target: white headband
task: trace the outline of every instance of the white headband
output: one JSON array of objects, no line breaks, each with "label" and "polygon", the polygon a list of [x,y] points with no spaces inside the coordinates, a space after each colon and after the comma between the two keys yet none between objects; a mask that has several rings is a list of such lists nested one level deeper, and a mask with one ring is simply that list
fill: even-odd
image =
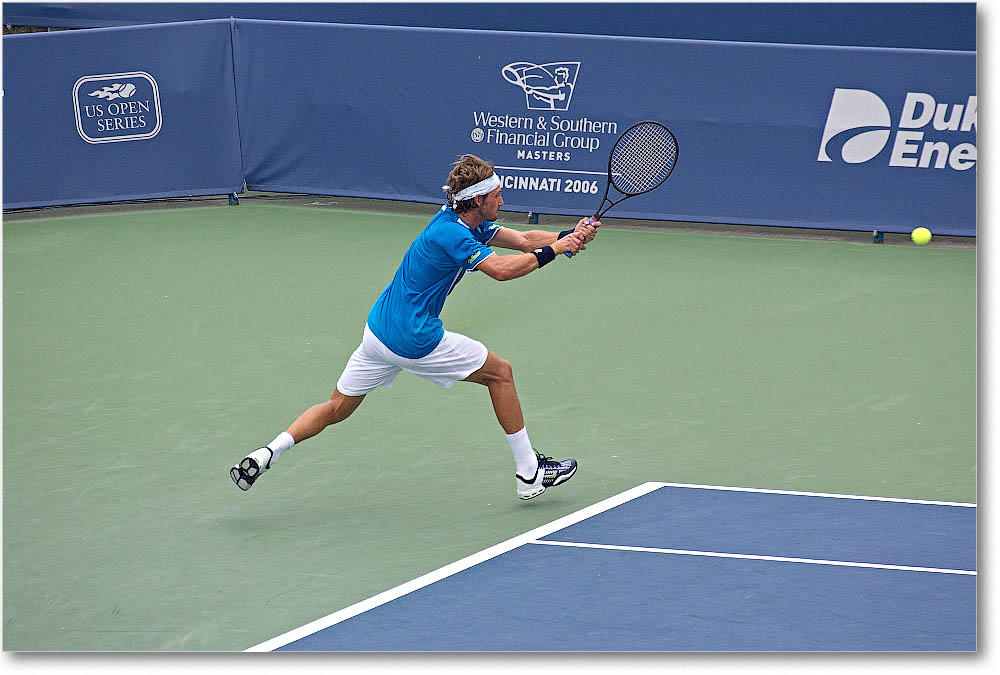
[{"label": "white headband", "polygon": [[[500,177],[494,173],[484,180],[463,189],[452,195],[453,204],[457,204],[461,201],[469,199],[476,196],[488,194],[501,185]],[[451,188],[448,186],[443,186],[443,190],[450,193]]]}]

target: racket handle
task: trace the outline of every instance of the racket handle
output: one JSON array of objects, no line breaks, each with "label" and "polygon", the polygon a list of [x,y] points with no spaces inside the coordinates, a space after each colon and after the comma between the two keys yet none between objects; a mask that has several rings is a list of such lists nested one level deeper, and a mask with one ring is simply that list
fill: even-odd
[{"label": "racket handle", "polygon": [[[564,252],[564,254],[566,257],[570,258],[574,257],[572,253],[568,251]],[[589,220],[589,224],[593,224],[596,221],[594,217],[590,217]]]}]

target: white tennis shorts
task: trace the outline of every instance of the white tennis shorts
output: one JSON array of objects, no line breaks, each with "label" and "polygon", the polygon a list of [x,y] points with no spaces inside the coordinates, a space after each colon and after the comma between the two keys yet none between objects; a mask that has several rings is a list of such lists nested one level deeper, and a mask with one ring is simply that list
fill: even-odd
[{"label": "white tennis shorts", "polygon": [[401,370],[405,370],[445,387],[450,387],[457,381],[464,379],[484,365],[489,352],[482,343],[460,334],[446,331],[443,338],[436,348],[426,356],[416,359],[405,358],[394,353],[377,338],[366,324],[362,341],[350,358],[337,384],[337,389],[343,394],[350,396],[365,395],[380,386],[390,387]]}]

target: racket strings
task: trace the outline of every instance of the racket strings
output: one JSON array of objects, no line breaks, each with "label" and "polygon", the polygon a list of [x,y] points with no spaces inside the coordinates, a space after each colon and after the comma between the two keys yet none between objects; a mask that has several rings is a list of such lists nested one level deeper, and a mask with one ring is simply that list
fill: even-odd
[{"label": "racket strings", "polygon": [[637,194],[649,191],[656,187],[668,177],[677,159],[677,143],[670,131],[656,123],[645,123],[631,128],[616,144],[611,159],[611,176],[615,188],[624,194]]}]

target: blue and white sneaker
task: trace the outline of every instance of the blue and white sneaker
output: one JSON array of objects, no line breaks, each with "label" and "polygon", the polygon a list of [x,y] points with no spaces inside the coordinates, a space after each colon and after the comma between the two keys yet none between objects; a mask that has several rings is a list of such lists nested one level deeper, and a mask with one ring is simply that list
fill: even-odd
[{"label": "blue and white sneaker", "polygon": [[531,499],[540,495],[549,487],[557,486],[569,480],[577,472],[577,462],[574,458],[561,461],[555,461],[551,458],[535,451],[538,461],[538,467],[535,474],[531,479],[527,479],[515,473],[516,478],[517,496],[523,500]]},{"label": "blue and white sneaker", "polygon": [[249,490],[252,485],[263,473],[269,469],[273,453],[266,445],[252,452],[231,469],[230,474],[233,481],[241,490]]}]

